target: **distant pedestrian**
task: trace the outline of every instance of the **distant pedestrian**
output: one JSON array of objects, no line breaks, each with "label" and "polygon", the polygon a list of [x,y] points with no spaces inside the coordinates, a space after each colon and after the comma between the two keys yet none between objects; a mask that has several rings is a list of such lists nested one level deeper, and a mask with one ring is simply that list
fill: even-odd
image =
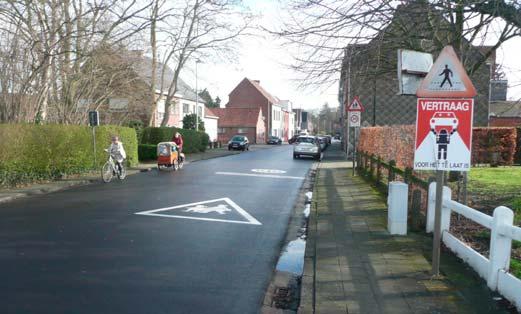
[{"label": "distant pedestrian", "polygon": [[444,78],[441,84],[440,85],[440,89],[446,83],[444,82],[448,82],[451,88],[453,86],[450,77],[454,76],[453,75],[453,73],[448,67],[448,65],[445,65],[445,69],[438,75],[440,76],[444,75]]}]

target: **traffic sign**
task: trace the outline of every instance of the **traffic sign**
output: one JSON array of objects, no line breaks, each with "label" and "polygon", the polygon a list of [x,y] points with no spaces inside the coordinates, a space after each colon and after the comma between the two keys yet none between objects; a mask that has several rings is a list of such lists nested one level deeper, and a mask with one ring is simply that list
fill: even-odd
[{"label": "traffic sign", "polygon": [[356,112],[361,112],[365,110],[358,96],[354,96],[354,98],[350,105],[345,109],[349,112],[358,111]]},{"label": "traffic sign", "polygon": [[447,98],[468,98],[476,96],[477,93],[475,88],[458,58],[452,46],[445,46],[433,65],[431,69],[418,88],[416,95],[420,97]]},{"label": "traffic sign", "polygon": [[348,116],[349,126],[352,127],[360,127],[361,116],[361,112],[359,111],[350,111],[348,112]]},{"label": "traffic sign", "polygon": [[421,170],[469,171],[471,163],[471,146],[472,138],[473,106],[474,102],[472,98],[464,99],[434,99],[418,98],[417,105],[416,138],[414,161],[414,170]]},{"label": "traffic sign", "polygon": [[89,120],[89,125],[93,127],[98,126],[99,126],[99,115],[98,111],[94,110],[88,112]]}]

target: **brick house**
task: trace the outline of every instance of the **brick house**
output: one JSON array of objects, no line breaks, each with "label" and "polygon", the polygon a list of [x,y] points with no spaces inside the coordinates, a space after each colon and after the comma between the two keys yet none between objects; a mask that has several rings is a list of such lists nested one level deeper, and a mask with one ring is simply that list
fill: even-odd
[{"label": "brick house", "polygon": [[246,135],[251,143],[257,143],[255,144],[265,143],[266,134],[265,129],[265,125],[261,109],[257,108],[212,108],[211,110],[214,115],[218,117],[218,141],[222,143],[226,143],[235,135]]},{"label": "brick house", "polygon": [[293,135],[294,129],[287,123],[293,123],[294,118],[294,114],[292,110],[290,101],[282,101],[265,90],[260,84],[260,80],[252,80],[245,78],[229,93],[229,101],[226,105],[226,108],[235,109],[255,108],[261,110],[262,117],[264,117],[263,121],[265,133],[263,142],[267,141],[267,137],[271,135],[279,136],[286,141]]},{"label": "brick house", "polygon": [[[427,3],[413,1],[406,4],[399,5],[391,22],[384,30],[374,36],[372,40],[365,44],[350,45],[346,48],[341,73],[339,89],[339,99],[343,113],[345,106],[350,103],[356,94],[366,108],[362,115],[362,126],[382,125],[415,124],[417,95],[407,95],[399,94],[399,84],[397,74],[397,49],[405,49],[430,53],[436,58],[444,45],[452,44],[449,33],[452,29],[447,20]],[[478,93],[475,98],[474,121],[474,126],[487,126],[489,113],[489,102],[490,62],[486,60],[483,48],[473,46],[463,38],[465,50],[464,60],[473,65],[482,61],[482,65],[469,75]],[[438,28],[433,31],[433,25]],[[429,19],[425,18],[428,14]]]},{"label": "brick house", "polygon": [[491,102],[490,109],[490,119],[489,124],[493,127],[521,127],[521,101],[508,101],[497,101]]}]

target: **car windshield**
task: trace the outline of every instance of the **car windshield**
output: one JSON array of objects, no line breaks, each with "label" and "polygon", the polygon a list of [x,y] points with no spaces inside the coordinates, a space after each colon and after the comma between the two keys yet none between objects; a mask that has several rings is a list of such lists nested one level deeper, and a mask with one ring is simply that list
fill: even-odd
[{"label": "car windshield", "polygon": [[232,141],[244,141],[244,137],[242,136],[236,136],[232,138]]},{"label": "car windshield", "polygon": [[275,140],[279,138],[275,136],[274,136],[270,136],[270,139],[274,139]]},{"label": "car windshield", "polygon": [[315,144],[315,139],[310,137],[299,137],[297,140],[298,143],[304,143]]}]

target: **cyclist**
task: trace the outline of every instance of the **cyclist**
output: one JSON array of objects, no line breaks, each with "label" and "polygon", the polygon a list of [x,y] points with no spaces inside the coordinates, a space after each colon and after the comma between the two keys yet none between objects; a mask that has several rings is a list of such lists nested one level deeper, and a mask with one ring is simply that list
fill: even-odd
[{"label": "cyclist", "polygon": [[124,149],[123,144],[119,141],[119,137],[117,136],[112,136],[112,141],[110,147],[109,145],[108,151],[113,157],[120,173],[122,170],[122,164],[123,162],[126,158],[126,153]]},{"label": "cyclist", "polygon": [[176,132],[173,139],[171,140],[177,145],[179,157],[179,161],[181,159],[181,155],[183,148],[183,139],[180,133],[178,132]]}]

